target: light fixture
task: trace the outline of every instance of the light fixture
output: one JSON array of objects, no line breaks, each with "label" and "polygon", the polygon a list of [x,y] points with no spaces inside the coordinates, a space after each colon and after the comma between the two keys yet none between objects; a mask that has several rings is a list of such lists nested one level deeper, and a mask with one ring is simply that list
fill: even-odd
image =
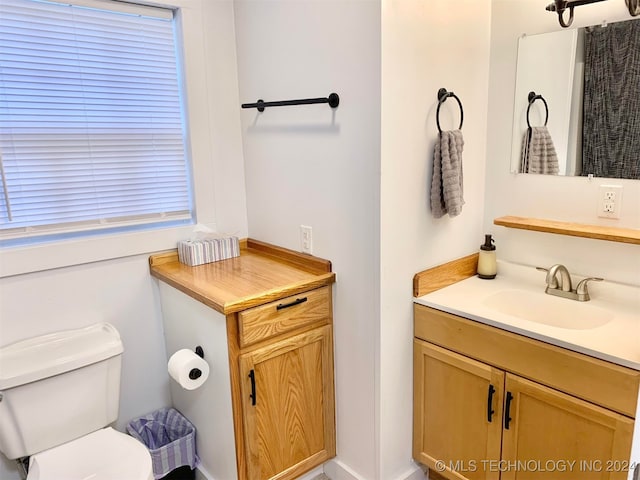
[{"label": "light fixture", "polygon": [[[574,8],[578,6],[599,2],[604,0],[554,0],[554,2],[546,6],[546,10],[550,11],[554,11],[558,13],[558,19],[561,26],[565,28],[570,26],[572,24],[574,15]],[[568,9],[569,11],[569,17],[568,21],[565,21],[564,16],[564,12]]]}]

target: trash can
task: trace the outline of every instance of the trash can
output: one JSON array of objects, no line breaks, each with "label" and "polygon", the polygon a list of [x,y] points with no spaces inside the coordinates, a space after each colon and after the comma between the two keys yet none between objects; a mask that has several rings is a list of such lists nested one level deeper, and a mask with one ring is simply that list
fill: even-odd
[{"label": "trash can", "polygon": [[146,446],[151,454],[154,479],[175,480],[190,480],[196,477],[194,469],[197,464],[197,460],[195,440],[196,432],[195,427],[186,418],[173,408],[162,408],[144,416],[131,420],[127,426],[128,433]]}]

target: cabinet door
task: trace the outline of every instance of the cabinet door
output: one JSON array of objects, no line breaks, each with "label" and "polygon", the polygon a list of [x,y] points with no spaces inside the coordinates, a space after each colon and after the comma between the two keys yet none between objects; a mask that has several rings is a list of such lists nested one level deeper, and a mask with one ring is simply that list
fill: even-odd
[{"label": "cabinet door", "polygon": [[415,459],[447,478],[481,480],[499,478],[499,472],[493,472],[483,468],[487,459],[500,460],[500,452],[504,372],[484,364],[414,338],[414,414],[413,455]]},{"label": "cabinet door", "polygon": [[247,458],[249,480],[292,479],[335,456],[335,434],[332,341],[331,326],[325,326],[279,341],[240,356],[241,385]]},{"label": "cabinet door", "polygon": [[502,480],[548,479],[552,480],[626,479],[634,424],[632,419],[511,374],[507,374],[505,388],[505,411],[503,439],[503,467]]}]

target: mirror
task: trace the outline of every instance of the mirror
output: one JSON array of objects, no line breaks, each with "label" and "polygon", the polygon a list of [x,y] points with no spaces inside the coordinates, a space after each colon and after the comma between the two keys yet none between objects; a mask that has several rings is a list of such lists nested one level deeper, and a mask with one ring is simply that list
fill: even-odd
[{"label": "mirror", "polygon": [[538,173],[640,179],[640,20],[629,20],[577,29],[569,29],[534,35],[524,35],[519,37],[512,137],[511,171],[521,173]]}]

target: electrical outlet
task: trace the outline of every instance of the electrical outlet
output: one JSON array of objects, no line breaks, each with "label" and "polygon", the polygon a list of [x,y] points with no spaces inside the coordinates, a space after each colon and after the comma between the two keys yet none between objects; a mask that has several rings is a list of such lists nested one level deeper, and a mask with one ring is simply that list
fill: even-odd
[{"label": "electrical outlet", "polygon": [[303,225],[300,225],[300,240],[301,250],[303,253],[312,254],[312,248],[313,244],[312,239],[312,227]]},{"label": "electrical outlet", "polygon": [[598,196],[598,217],[619,219],[620,215],[622,198],[622,185],[600,185]]}]

